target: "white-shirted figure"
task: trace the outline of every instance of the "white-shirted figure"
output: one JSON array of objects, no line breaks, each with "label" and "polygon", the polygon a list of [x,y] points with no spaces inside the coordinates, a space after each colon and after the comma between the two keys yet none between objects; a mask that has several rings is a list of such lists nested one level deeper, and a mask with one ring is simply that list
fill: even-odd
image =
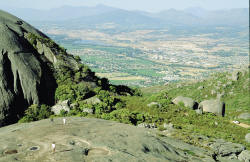
[{"label": "white-shirted figure", "polygon": [[55,153],[56,146],[54,141],[52,144],[52,152]]},{"label": "white-shirted figure", "polygon": [[63,123],[65,126],[66,122],[66,119],[64,117],[63,119]]}]

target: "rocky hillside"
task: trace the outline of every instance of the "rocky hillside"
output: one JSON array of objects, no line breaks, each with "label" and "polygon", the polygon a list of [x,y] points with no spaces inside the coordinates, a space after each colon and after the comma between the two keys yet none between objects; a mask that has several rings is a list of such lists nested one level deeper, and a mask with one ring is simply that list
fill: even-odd
[{"label": "rocky hillside", "polygon": [[[58,100],[69,99],[73,101],[80,101],[95,95],[94,89],[99,87],[99,90],[110,90],[110,86],[107,79],[103,79],[96,77],[94,72],[93,72],[86,66],[80,63],[79,57],[75,57],[67,53],[65,49],[59,46],[46,36],[25,22],[18,18],[0,10],[0,126],[17,122],[24,114],[24,112],[30,105],[35,104],[39,105],[43,104],[48,105],[54,105]],[[112,86],[113,93],[120,93],[124,92],[132,94],[132,90],[127,87],[123,86]]]}]

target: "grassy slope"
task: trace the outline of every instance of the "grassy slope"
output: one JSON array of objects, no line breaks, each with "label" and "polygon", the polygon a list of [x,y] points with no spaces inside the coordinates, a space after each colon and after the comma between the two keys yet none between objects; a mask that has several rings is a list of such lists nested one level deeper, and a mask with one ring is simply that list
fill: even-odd
[{"label": "grassy slope", "polygon": [[[207,99],[211,99],[216,98],[218,93],[221,94],[225,93],[224,94],[221,98],[221,100],[225,102],[226,106],[226,118],[230,119],[231,120],[235,119],[240,113],[245,112],[250,112],[249,87],[249,72],[247,71],[243,71],[245,72],[240,73],[239,80],[235,81],[232,80],[231,77],[232,74],[224,73],[215,74],[214,76],[210,77],[210,79],[195,83],[187,84],[178,88],[170,88],[168,91],[170,95],[170,96],[175,97],[179,95],[190,97],[194,99],[199,102]],[[240,120],[245,122],[246,123],[250,124],[250,120]],[[204,87],[204,89],[199,89],[200,85]],[[217,93],[214,94],[210,93],[213,91]]]},{"label": "grassy slope", "polygon": [[[229,122],[235,119],[250,125],[250,120],[242,120],[235,118],[242,112],[250,112],[249,103],[249,72],[244,72],[240,74],[238,81],[231,81],[231,74],[225,73],[221,73],[210,77],[209,79],[194,83],[178,83],[167,86],[147,88],[143,89],[145,98],[127,97],[127,107],[128,109],[146,112],[157,115],[161,118],[163,118],[165,123],[172,122],[177,129],[175,136],[182,139],[187,142],[195,144],[199,144],[199,135],[202,135],[213,138],[222,138],[228,141],[244,144],[249,150],[250,146],[244,140],[245,135],[250,131],[250,129],[242,128]],[[194,111],[187,109],[180,105],[178,106],[170,104],[165,104],[161,110],[158,108],[145,108],[148,103],[155,101],[160,103],[163,100],[156,97],[160,95],[159,90],[166,92],[165,96],[170,100],[180,95],[192,98],[199,102],[207,99],[216,98],[218,92],[219,93],[225,93],[220,99],[226,103],[226,116],[223,118],[208,113],[201,115],[196,114]],[[211,94],[212,89],[217,92],[216,94]],[[199,89],[200,85],[204,87],[204,89]],[[217,121],[218,125],[215,124]]]}]

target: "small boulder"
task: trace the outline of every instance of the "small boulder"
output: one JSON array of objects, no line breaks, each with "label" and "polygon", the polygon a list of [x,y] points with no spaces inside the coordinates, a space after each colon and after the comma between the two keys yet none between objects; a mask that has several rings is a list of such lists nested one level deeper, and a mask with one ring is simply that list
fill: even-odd
[{"label": "small boulder", "polygon": [[194,110],[196,111],[195,112],[198,114],[203,114],[203,109],[199,108]]},{"label": "small boulder", "polygon": [[225,93],[223,92],[221,93],[217,93],[217,99],[222,99],[220,98],[224,97]]},{"label": "small boulder", "polygon": [[150,125],[147,123],[141,123],[137,125],[138,127],[143,128],[150,128]]},{"label": "small boulder", "polygon": [[216,94],[216,91],[215,90],[211,90],[211,95]]},{"label": "small boulder", "polygon": [[192,109],[197,109],[198,105],[199,104],[192,99],[187,97],[179,96],[172,100],[173,103],[177,105],[181,103],[184,103],[184,106],[187,107],[191,108]]},{"label": "small boulder", "polygon": [[220,87],[218,86],[213,87],[217,90],[220,90]]},{"label": "small boulder", "polygon": [[246,134],[245,138],[246,142],[250,143],[250,133]]},{"label": "small boulder", "polygon": [[200,90],[204,89],[204,86],[200,86],[199,88],[198,86],[198,90]]},{"label": "small boulder", "polygon": [[239,80],[240,74],[240,72],[235,72],[232,74],[232,78],[230,78],[234,81],[235,81]]},{"label": "small boulder", "polygon": [[221,81],[217,81],[217,84],[220,85],[223,83]]},{"label": "small boulder", "polygon": [[239,115],[238,118],[241,119],[246,119],[244,120],[250,119],[250,113],[243,113]]},{"label": "small boulder", "polygon": [[250,151],[249,150],[245,150],[243,151],[238,155],[238,159],[241,161],[246,162],[250,162]]},{"label": "small boulder", "polygon": [[85,112],[89,114],[93,114],[94,113],[93,109],[85,108],[85,110],[84,108],[82,112]]},{"label": "small boulder", "polygon": [[181,84],[177,84],[176,88],[181,88],[182,87]]},{"label": "small boulder", "polygon": [[70,108],[73,109],[77,107],[77,104],[75,103],[71,104],[70,103]]},{"label": "small boulder", "polygon": [[153,128],[157,128],[157,127],[155,123],[151,123],[149,124],[150,128],[155,129]]},{"label": "small boulder", "polygon": [[64,100],[66,101],[60,101],[55,105],[51,108],[52,112],[56,113],[55,114],[55,115],[59,115],[61,110],[63,110],[69,112],[70,110],[69,104],[69,100]]},{"label": "small boulder", "polygon": [[160,106],[162,105],[156,102],[152,102],[146,105],[149,107],[157,106],[155,107],[159,108],[162,107]]},{"label": "small boulder", "polygon": [[165,122],[163,126],[163,127],[168,130],[170,130],[174,129],[174,127],[172,123],[166,124]]},{"label": "small boulder", "polygon": [[175,131],[174,126],[172,123],[167,124],[165,123],[164,122],[163,126],[165,130],[162,131],[165,133],[167,134],[165,135],[170,135]]},{"label": "small boulder", "polygon": [[98,97],[94,96],[94,97],[89,98],[84,101],[88,104],[96,104],[101,102],[101,101]]},{"label": "small boulder", "polygon": [[224,116],[225,114],[225,103],[220,101],[221,100],[216,99],[212,99],[210,100],[205,100],[200,103],[198,107],[198,109],[202,109],[204,113],[205,112],[210,112],[215,114],[218,115]]},{"label": "small boulder", "polygon": [[164,85],[164,86],[168,86],[169,84],[167,81]]}]

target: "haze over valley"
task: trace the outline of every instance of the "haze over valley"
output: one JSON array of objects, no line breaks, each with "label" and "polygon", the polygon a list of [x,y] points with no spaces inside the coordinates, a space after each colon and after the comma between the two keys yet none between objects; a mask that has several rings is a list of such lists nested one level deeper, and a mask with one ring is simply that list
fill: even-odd
[{"label": "haze over valley", "polygon": [[249,9],[245,8],[237,9],[213,10],[207,10],[196,7],[183,10],[170,9],[155,13],[140,11],[131,11],[100,5],[93,7],[76,7],[66,6],[59,8],[47,10],[21,9],[9,10],[32,24],[52,38],[58,43],[66,48],[72,54],[81,56],[82,61],[90,66],[99,76],[106,77],[110,79],[112,83],[139,86],[146,86],[162,84],[169,82],[184,80],[196,80],[208,76],[210,73],[220,71],[231,71],[248,65],[249,55],[248,36],[248,15]]}]

